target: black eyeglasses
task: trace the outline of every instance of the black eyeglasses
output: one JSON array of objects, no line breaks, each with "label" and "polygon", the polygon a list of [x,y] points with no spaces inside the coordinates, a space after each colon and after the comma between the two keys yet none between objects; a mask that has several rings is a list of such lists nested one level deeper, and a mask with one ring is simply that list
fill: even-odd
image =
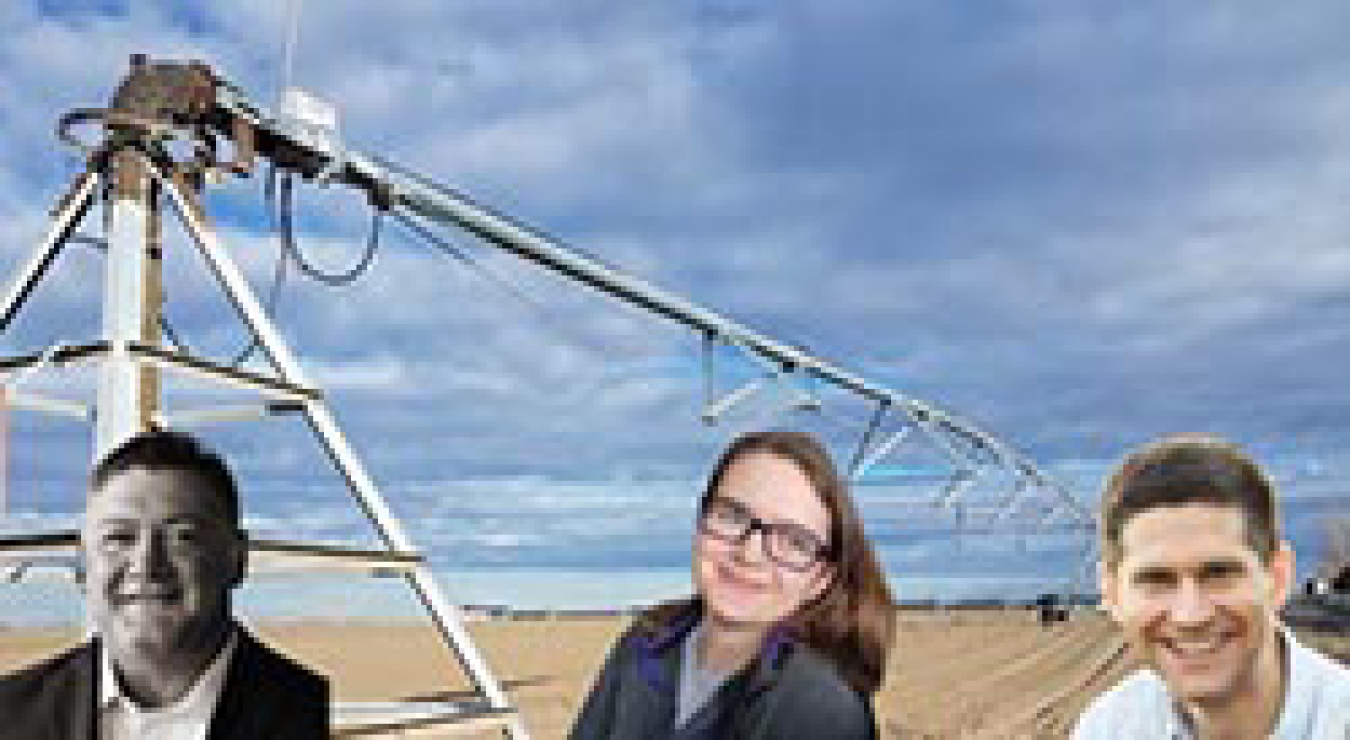
[{"label": "black eyeglasses", "polygon": [[756,531],[763,531],[762,544],[766,555],[777,564],[795,571],[805,571],[818,561],[831,557],[830,549],[819,537],[802,525],[789,522],[769,522],[755,516],[743,505],[729,498],[716,496],[708,500],[701,513],[698,528],[701,533],[722,541],[739,543]]}]

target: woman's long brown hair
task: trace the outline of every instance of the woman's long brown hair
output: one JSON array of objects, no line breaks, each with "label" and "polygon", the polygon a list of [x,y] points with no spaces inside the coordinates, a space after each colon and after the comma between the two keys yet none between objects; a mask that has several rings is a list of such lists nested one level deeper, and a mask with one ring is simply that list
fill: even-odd
[{"label": "woman's long brown hair", "polygon": [[[719,458],[700,500],[700,514],[714,493],[732,462],[753,453],[770,454],[793,462],[806,476],[830,514],[830,566],[834,575],[824,591],[788,618],[786,625],[799,639],[830,660],[844,679],[859,692],[869,696],[880,688],[894,635],[896,617],[893,599],[879,561],[867,537],[845,480],[838,472],[825,448],[811,435],[797,431],[775,430],[745,434],[734,441]],[[659,628],[690,609],[691,599],[657,605],[641,617],[640,623],[650,628]]]}]

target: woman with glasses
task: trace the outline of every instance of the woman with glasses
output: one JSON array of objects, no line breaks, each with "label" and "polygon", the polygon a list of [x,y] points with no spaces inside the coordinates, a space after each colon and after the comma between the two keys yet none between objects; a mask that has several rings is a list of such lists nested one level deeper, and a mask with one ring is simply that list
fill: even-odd
[{"label": "woman with glasses", "polygon": [[692,565],[695,597],[657,606],[640,617],[614,647],[572,730],[570,740],[808,740],[866,740],[878,737],[870,700],[881,684],[894,629],[894,611],[890,591],[844,482],[821,445],[807,433],[774,431],[748,434],[736,440],[721,456],[700,499]]}]

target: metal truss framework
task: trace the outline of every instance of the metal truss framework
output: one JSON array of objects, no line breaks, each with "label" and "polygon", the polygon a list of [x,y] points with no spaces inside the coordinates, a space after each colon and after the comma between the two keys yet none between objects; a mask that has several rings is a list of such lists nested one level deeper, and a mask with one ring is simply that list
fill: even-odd
[{"label": "metal truss framework", "polygon": [[[251,101],[243,90],[197,63],[148,65],[192,80],[192,100],[179,106],[171,120],[146,121],[115,106],[102,115],[109,143],[89,148],[67,136],[68,125],[99,118],[98,112],[79,111],[62,122],[62,137],[86,149],[96,164],[113,144],[137,153],[169,200],[234,305],[268,356],[276,375],[247,372],[158,347],[157,343],[112,339],[79,346],[58,346],[24,357],[0,361],[0,372],[12,378],[37,368],[85,360],[116,359],[131,368],[150,366],[193,374],[253,390],[267,399],[255,406],[153,413],[159,422],[182,423],[293,413],[304,414],[397,560],[417,555],[341,434],[321,394],[307,380],[249,286],[207,224],[194,190],[162,153],[165,139],[191,136],[199,154],[213,150],[216,138],[233,146],[235,160],[221,166],[208,160],[197,174],[207,181],[226,172],[246,172],[255,156],[320,183],[351,186],[366,192],[374,204],[429,229],[456,229],[597,292],[689,328],[703,339],[706,399],[701,417],[711,425],[755,395],[775,391],[786,409],[820,410],[825,400],[814,390],[826,384],[865,402],[871,418],[860,426],[847,472],[857,481],[887,460],[919,446],[939,454],[951,467],[935,494],[920,502],[930,510],[947,511],[962,521],[982,520],[999,526],[1029,521],[1037,532],[1061,525],[1089,533],[1094,518],[1072,492],[1008,443],[951,412],[858,375],[799,346],[783,342],[608,265],[538,230],[478,203],[460,191],[344,144],[333,127],[289,116],[273,116]],[[103,169],[94,165],[70,187],[37,251],[20,270],[0,307],[0,331],[7,327],[95,200]],[[476,655],[454,612],[420,563],[400,566],[496,712],[510,711],[504,694]],[[719,394],[714,356],[719,348],[733,348],[763,371],[758,377]],[[12,392],[11,403],[87,420],[94,416],[88,406],[38,395]],[[511,718],[506,731],[513,737],[525,737],[523,725]],[[119,92],[119,99],[146,63],[142,57]],[[974,494],[980,487],[999,489],[993,498]]]},{"label": "metal truss framework", "polygon": [[[788,408],[817,409],[822,400],[805,386],[822,382],[851,393],[872,406],[872,420],[862,428],[849,470],[855,480],[906,445],[926,444],[939,451],[953,466],[951,480],[930,503],[942,508],[954,509],[981,480],[1002,477],[1010,486],[1006,504],[995,510],[985,506],[974,511],[1004,521],[1039,512],[1042,526],[1059,521],[1084,529],[1092,527],[1092,513],[1064,486],[1005,441],[937,405],[904,394],[849,371],[802,348],[778,340],[638,278],[619,271],[541,231],[474,201],[466,194],[373,155],[367,155],[345,145],[333,129],[265,113],[236,86],[219,79],[214,102],[221,113],[215,129],[227,138],[235,128],[224,122],[247,121],[260,155],[285,160],[295,169],[323,183],[341,183],[365,190],[378,202],[431,228],[454,228],[605,295],[680,324],[700,334],[704,341],[706,400],[702,417],[710,424],[752,396],[776,387]],[[719,346],[732,347],[764,369],[762,375],[718,396],[715,390],[714,350]],[[901,425],[897,431],[881,434],[887,421]]]},{"label": "metal truss framework", "polygon": [[[702,416],[711,425],[733,407],[766,390],[777,390],[783,409],[819,409],[822,400],[806,386],[821,382],[852,394],[872,407],[871,421],[862,427],[848,473],[858,481],[874,466],[906,450],[922,446],[940,453],[953,470],[925,508],[949,511],[963,520],[1003,527],[1029,525],[1031,535],[1064,526],[1084,535],[1083,570],[1071,580],[1070,588],[1083,584],[1095,564],[1094,516],[1071,491],[1007,442],[936,404],[907,395],[849,371],[798,346],[772,338],[719,313],[614,268],[544,232],[475,201],[465,193],[386,160],[346,146],[334,128],[285,116],[270,116],[237,86],[218,78],[215,104],[220,113],[213,127],[222,136],[289,166],[318,182],[344,184],[365,190],[373,201],[426,228],[457,229],[595,291],[692,329],[704,338],[706,400]],[[713,350],[720,346],[733,347],[764,370],[763,374],[719,396],[714,390]],[[244,121],[252,136],[240,144],[237,122]],[[1005,491],[999,506],[989,499]],[[900,428],[882,434],[889,424]]]},{"label": "metal truss framework", "polygon": [[[102,451],[143,426],[207,422],[293,413],[302,414],[386,547],[380,551],[287,541],[250,541],[256,566],[288,569],[317,568],[401,576],[411,588],[479,694],[481,701],[418,705],[347,703],[338,706],[335,724],[339,733],[369,735],[415,728],[468,730],[495,729],[516,740],[529,738],[522,720],[473,643],[460,610],[449,601],[341,431],[321,392],[310,382],[238,268],[206,220],[195,195],[165,170],[162,157],[148,156],[137,143],[112,144],[92,157],[90,171],[80,176],[57,209],[47,235],[15,279],[0,306],[0,333],[7,329],[98,196],[100,181],[126,177],[119,167],[142,171],[168,197],[191,239],[270,362],[274,375],[242,370],[126,337],[138,335],[109,327],[123,321],[124,303],[116,296],[105,296],[104,340],[74,345],[57,344],[38,353],[0,359],[0,375],[12,384],[50,367],[96,362],[101,372],[98,407],[121,403],[129,412],[106,430],[100,425],[97,446]],[[250,391],[264,399],[259,404],[165,413],[156,399],[147,405],[135,378],[163,369]],[[0,562],[8,563],[0,581],[18,582],[35,563],[69,562],[78,538],[71,531],[0,538]],[[102,414],[80,402],[14,391],[11,400],[16,406],[102,423]],[[109,244],[108,294],[124,289],[133,268],[112,264],[116,241]],[[139,242],[145,233],[135,233],[130,251],[151,255],[158,241]],[[146,215],[158,216],[156,206]],[[158,395],[157,381],[150,391]]]}]

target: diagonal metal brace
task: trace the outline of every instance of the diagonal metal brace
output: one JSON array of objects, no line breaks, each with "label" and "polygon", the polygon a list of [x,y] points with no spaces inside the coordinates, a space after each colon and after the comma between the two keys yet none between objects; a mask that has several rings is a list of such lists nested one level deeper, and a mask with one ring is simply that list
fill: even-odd
[{"label": "diagonal metal brace", "polygon": [[905,426],[890,435],[875,446],[854,468],[851,474],[852,480],[856,481],[861,479],[869,469],[892,452],[909,437],[915,428],[914,426]]},{"label": "diagonal metal brace", "polygon": [[764,368],[763,376],[749,381],[715,400],[711,398],[714,386],[713,353],[718,336],[708,332],[704,340],[705,362],[705,386],[709,397],[701,416],[706,425],[713,425],[729,410],[764,389],[768,384],[773,383],[788,399],[785,405],[794,410],[820,410],[821,402],[815,395],[792,384],[789,379],[794,375],[794,367],[765,357],[744,341],[733,335],[726,335],[727,345],[736,347]]}]

